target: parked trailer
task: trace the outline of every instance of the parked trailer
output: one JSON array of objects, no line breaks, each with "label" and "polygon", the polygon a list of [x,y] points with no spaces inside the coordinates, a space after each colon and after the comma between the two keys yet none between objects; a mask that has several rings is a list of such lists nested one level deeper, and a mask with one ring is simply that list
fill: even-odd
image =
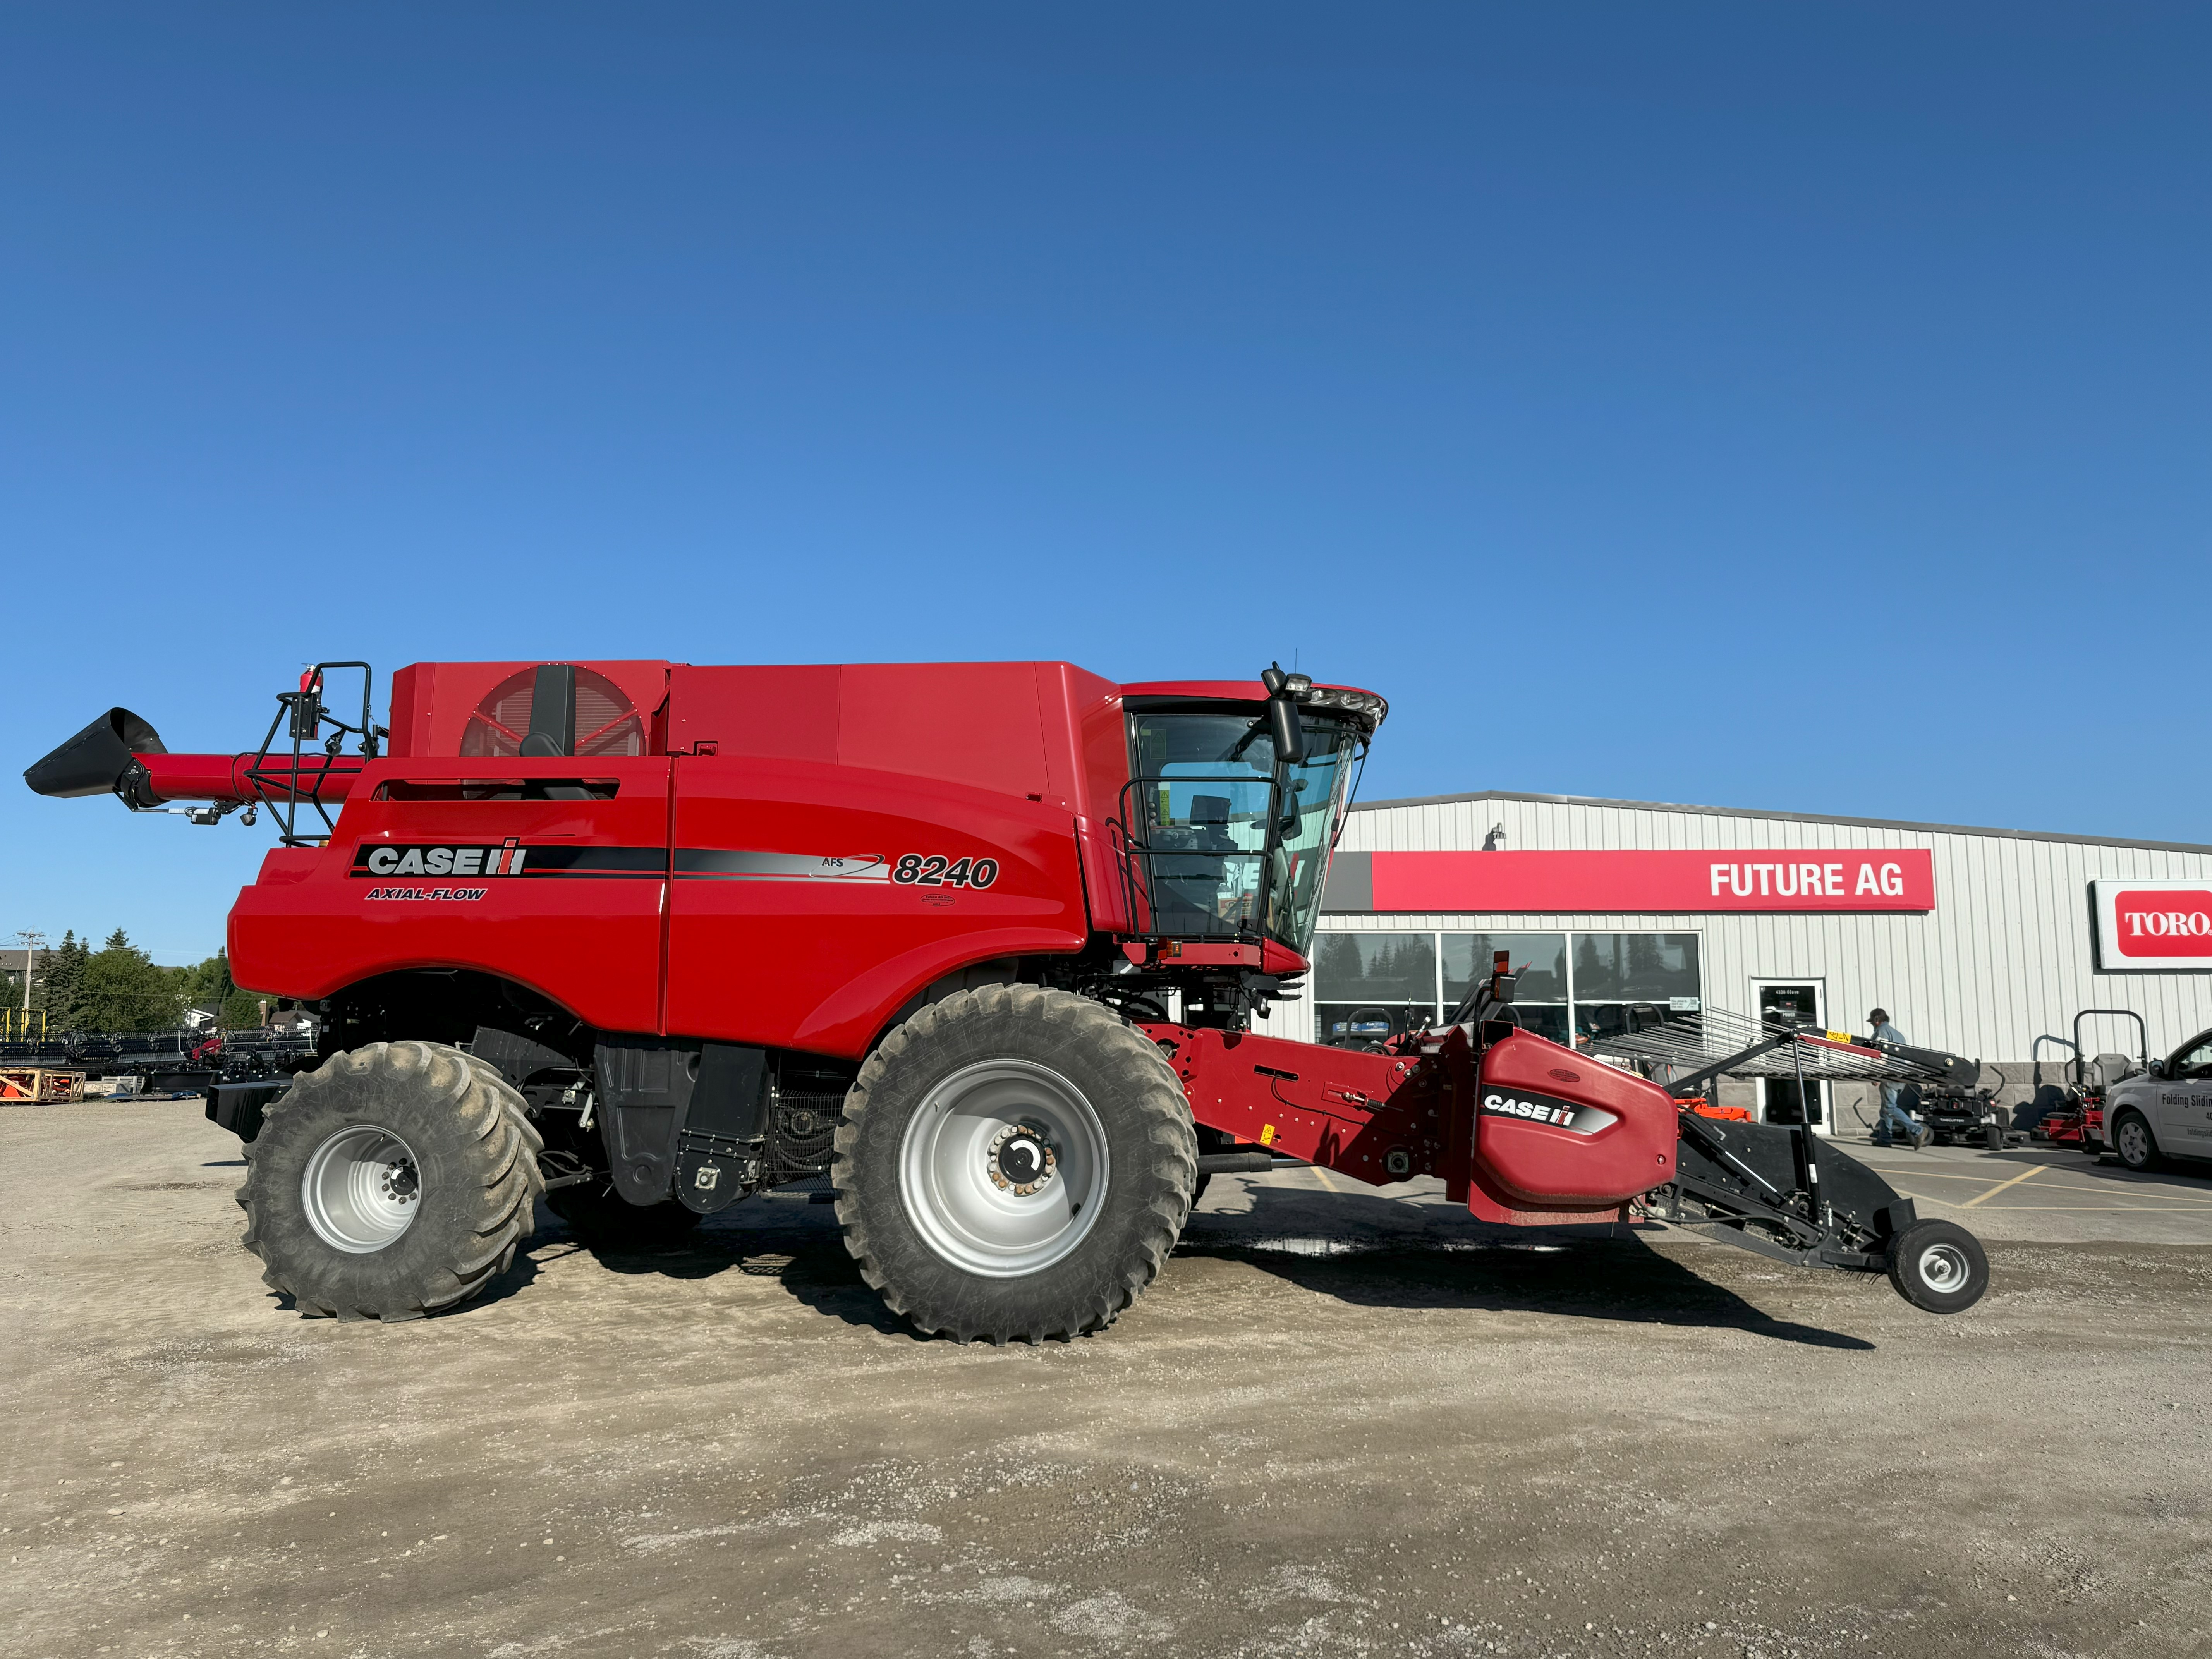
[{"label": "parked trailer", "polygon": [[[241,1203],[268,1281],[312,1313],[408,1319],[479,1293],[529,1234],[538,1194],[590,1239],[667,1238],[751,1193],[829,1175],[847,1245],[888,1305],[927,1332],[996,1342],[1069,1335],[1107,1326],[1159,1272],[1206,1176],[1287,1155],[1375,1185],[1426,1174],[1483,1220],[1540,1228],[1656,1211],[1712,1224],[1729,1240],[1801,1265],[1883,1273],[1920,1307],[1955,1312],[1983,1294],[1987,1262],[1971,1233],[1930,1219],[1856,1160],[1783,1127],[1703,1120],[1652,1082],[1516,1028],[1512,964],[1500,961],[1447,1022],[1356,1048],[1291,1042],[1252,1029],[1305,975],[1328,859],[1385,701],[1271,667],[1255,680],[1117,684],[1059,663],[735,668],[635,662],[412,665],[393,678],[389,731],[374,722],[367,665],[319,664],[288,691],[256,752],[172,755],[138,715],[112,709],[26,775],[47,796],[114,793],[135,811],[177,811],[197,823],[269,811],[280,840],[230,912],[228,954],[239,983],[320,1006],[320,1063],[279,1097],[216,1089],[210,1110],[252,1137]],[[335,713],[331,676],[360,675],[359,717]]]}]

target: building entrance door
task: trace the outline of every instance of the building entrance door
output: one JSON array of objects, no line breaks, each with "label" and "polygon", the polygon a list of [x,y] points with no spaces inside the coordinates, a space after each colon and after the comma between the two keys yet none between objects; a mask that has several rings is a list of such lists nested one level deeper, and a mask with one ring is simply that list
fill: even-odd
[{"label": "building entrance door", "polygon": [[[1796,1124],[1809,1121],[1823,1136],[1834,1133],[1826,1082],[1808,1079],[1801,1088],[1795,1079],[1763,1078],[1756,1080],[1760,1121],[1771,1123]],[[1825,1030],[1825,980],[1800,978],[1787,980],[1753,980],[1753,1000],[1762,1022],[1778,1021],[1816,1030]]]}]

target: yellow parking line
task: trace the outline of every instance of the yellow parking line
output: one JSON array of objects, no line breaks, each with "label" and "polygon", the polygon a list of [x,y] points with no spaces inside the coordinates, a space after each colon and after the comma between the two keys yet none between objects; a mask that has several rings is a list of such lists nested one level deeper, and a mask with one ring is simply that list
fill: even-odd
[{"label": "yellow parking line", "polygon": [[1997,1194],[2043,1173],[2051,1166],[2036,1165],[1967,1200],[1958,1207],[1975,1207]]},{"label": "yellow parking line", "polygon": [[[1959,1181],[1984,1182],[1988,1177],[1968,1174],[1953,1174],[1923,1168],[1892,1171],[1911,1179],[1947,1179]],[[2173,1192],[2157,1194],[2163,1200],[2178,1204],[2212,1207],[2212,1197],[2200,1197],[2190,1193]],[[2063,1184],[2047,1188],[2053,1191],[2087,1194],[2100,1194],[2108,1189],[2103,1185]],[[2112,1185],[2136,1189],[2148,1183],[2140,1180],[2116,1181]],[[2038,1166],[2039,1171],[2057,1166]]]},{"label": "yellow parking line", "polygon": [[1921,1168],[1910,1168],[1893,1172],[1909,1174],[1912,1179],[1947,1179],[1981,1182],[1988,1181],[1988,1177],[1977,1174],[1966,1173],[1954,1174]]},{"label": "yellow parking line", "polygon": [[1319,1180],[1325,1189],[1333,1193],[1338,1193],[1342,1191],[1331,1178],[1327,1170],[1320,1165],[1316,1164],[1312,1166],[1312,1171]]}]

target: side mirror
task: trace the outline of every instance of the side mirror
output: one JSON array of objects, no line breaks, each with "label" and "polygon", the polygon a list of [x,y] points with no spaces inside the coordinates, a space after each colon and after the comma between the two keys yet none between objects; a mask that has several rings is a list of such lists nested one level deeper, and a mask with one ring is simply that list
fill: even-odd
[{"label": "side mirror", "polygon": [[1296,702],[1285,696],[1270,698],[1268,708],[1271,734],[1277,760],[1288,764],[1301,763],[1306,757],[1304,732]]},{"label": "side mirror", "polygon": [[1270,732],[1278,763],[1297,764],[1306,758],[1304,738],[1297,702],[1297,696],[1310,686],[1310,678],[1302,674],[1287,674],[1273,663],[1259,676],[1268,695]]}]

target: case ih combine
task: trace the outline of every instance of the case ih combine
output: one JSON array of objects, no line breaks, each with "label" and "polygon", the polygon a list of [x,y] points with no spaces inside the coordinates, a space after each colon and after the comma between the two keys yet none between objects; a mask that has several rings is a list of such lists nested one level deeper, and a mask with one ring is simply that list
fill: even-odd
[{"label": "case ih combine", "polygon": [[[246,1242],[301,1310],[345,1317],[410,1318],[465,1302],[510,1262],[540,1195],[582,1236],[611,1244],[670,1237],[755,1191],[829,1175],[847,1245],[885,1302],[927,1332],[1000,1342],[1068,1336],[1107,1326],[1160,1271],[1206,1175],[1294,1157],[1375,1185],[1432,1175],[1481,1219],[1540,1227],[1658,1211],[1788,1262],[1887,1274],[1910,1300],[1937,1312],[1971,1306],[1987,1283],[1981,1247],[1802,1130],[1698,1119],[1654,1083],[1516,1029],[1505,962],[1444,1024],[1361,1049],[1286,1042],[1249,1028],[1305,972],[1327,866],[1357,770],[1387,710],[1381,697],[1270,669],[1257,681],[1114,684],[1064,664],[724,667],[616,662],[413,665],[392,679],[389,731],[374,725],[366,665],[321,664],[289,693],[255,753],[172,755],[145,720],[113,709],[26,774],[45,795],[118,794],[132,810],[274,816],[281,840],[230,912],[228,951],[239,984],[321,1004],[323,1063],[293,1081],[216,1096],[210,1111],[248,1138]],[[359,717],[330,700],[338,674],[361,676]]]}]

